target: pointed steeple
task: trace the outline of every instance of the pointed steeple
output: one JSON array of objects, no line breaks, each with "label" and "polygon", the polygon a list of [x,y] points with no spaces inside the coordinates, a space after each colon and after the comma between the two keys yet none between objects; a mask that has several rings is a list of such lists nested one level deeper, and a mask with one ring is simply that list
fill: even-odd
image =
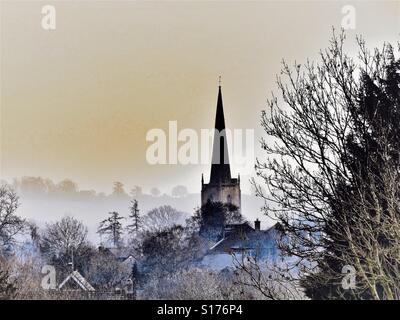
[{"label": "pointed steeple", "polygon": [[211,168],[210,183],[228,183],[231,181],[231,177],[229,160],[227,142],[225,128],[225,121],[224,116],[222,94],[221,89],[221,85],[219,85],[215,123],[215,129],[213,145],[212,165]]},{"label": "pointed steeple", "polygon": [[222,94],[221,90],[221,86],[219,86],[218,96],[217,101],[217,106],[215,124],[215,129],[216,129],[220,131],[225,130],[225,123],[223,107]]}]

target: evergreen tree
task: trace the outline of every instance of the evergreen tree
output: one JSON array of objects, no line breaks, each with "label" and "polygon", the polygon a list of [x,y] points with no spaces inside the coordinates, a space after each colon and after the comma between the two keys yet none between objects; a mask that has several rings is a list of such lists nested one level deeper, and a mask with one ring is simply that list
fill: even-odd
[{"label": "evergreen tree", "polygon": [[239,211],[237,206],[220,202],[215,202],[209,201],[204,205],[202,206],[199,212],[195,213],[194,219],[199,225],[199,231],[200,235],[211,240],[216,241],[220,240],[223,236],[226,224],[239,223],[243,221],[243,218]]},{"label": "evergreen tree", "polygon": [[139,202],[135,199],[131,201],[131,206],[129,207],[130,211],[129,219],[133,220],[131,224],[127,226],[127,230],[130,232],[135,232],[137,233],[141,224],[141,217],[139,213],[138,203]]},{"label": "evergreen tree", "polygon": [[112,211],[114,212],[109,212],[110,216],[102,221],[98,229],[98,233],[101,235],[107,235],[109,240],[112,242],[115,247],[117,247],[121,244],[123,229],[122,223],[119,221],[125,218],[120,216],[118,212]]}]

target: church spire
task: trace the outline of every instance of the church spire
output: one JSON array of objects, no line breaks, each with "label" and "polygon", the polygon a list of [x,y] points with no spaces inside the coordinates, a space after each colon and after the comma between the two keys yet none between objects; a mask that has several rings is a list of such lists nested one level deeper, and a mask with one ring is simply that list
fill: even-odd
[{"label": "church spire", "polygon": [[224,116],[222,95],[220,79],[219,80],[219,86],[217,102],[217,106],[215,122],[215,129],[213,145],[212,165],[211,168],[210,183],[219,183],[230,182],[231,178],[227,142],[225,128],[225,120]]},{"label": "church spire", "polygon": [[223,107],[222,94],[221,90],[221,86],[219,86],[218,96],[217,101],[217,108],[215,122],[215,129],[216,129],[220,131],[225,130],[225,123]]}]

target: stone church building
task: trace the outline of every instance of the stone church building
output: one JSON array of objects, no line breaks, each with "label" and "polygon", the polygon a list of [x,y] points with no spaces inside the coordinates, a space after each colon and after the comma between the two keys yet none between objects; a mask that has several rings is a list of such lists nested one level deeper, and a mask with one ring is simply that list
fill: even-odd
[{"label": "stone church building", "polygon": [[229,203],[237,206],[240,213],[241,209],[240,175],[238,178],[232,178],[231,175],[225,127],[225,122],[221,86],[219,86],[216,112],[212,159],[210,178],[209,183],[204,183],[204,178],[202,174],[201,205],[203,206],[209,201],[216,202]]},{"label": "stone church building", "polygon": [[[221,231],[216,238],[209,237],[210,233],[202,233],[213,243],[201,260],[200,265],[211,269],[220,270],[233,267],[233,261],[232,254],[238,256],[247,255],[254,256],[260,259],[275,261],[279,255],[277,243],[277,239],[282,236],[282,229],[278,223],[265,230],[261,229],[261,222],[257,219],[252,226],[248,221],[226,224],[220,227]],[[236,178],[232,178],[230,168],[227,140],[225,130],[226,129],[225,122],[221,86],[219,86],[216,113],[211,170],[209,183],[205,183],[202,174],[201,205],[204,206],[209,202],[214,202],[229,203],[238,207],[239,212],[242,213],[241,202],[240,175]],[[216,227],[212,223],[209,227]]]}]

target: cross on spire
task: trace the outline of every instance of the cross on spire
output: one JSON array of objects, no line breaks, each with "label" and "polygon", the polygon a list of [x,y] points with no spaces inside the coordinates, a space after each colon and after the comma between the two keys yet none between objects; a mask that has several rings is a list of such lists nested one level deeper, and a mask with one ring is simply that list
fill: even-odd
[{"label": "cross on spire", "polygon": [[219,76],[218,80],[219,86],[221,86],[221,82],[222,82],[221,76]]}]

